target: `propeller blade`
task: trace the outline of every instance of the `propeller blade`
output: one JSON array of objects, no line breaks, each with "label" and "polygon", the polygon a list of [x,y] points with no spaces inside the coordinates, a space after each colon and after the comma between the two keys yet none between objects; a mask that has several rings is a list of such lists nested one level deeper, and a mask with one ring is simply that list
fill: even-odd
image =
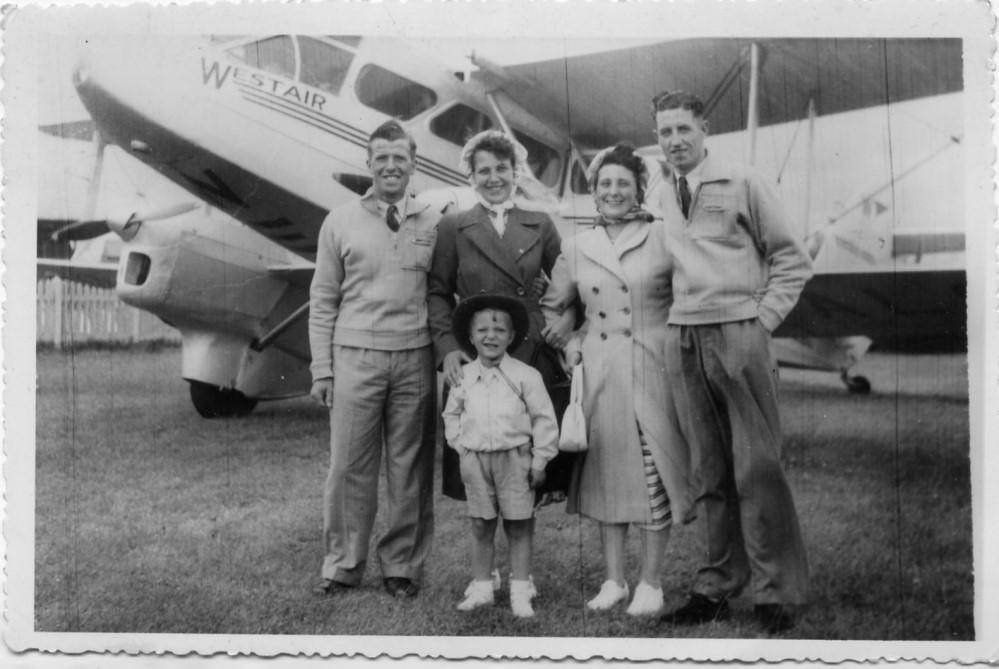
[{"label": "propeller blade", "polygon": [[76,221],[60,228],[51,235],[52,241],[78,241],[91,239],[113,231],[127,241],[133,237],[142,223],[166,219],[183,214],[198,208],[198,204],[194,202],[183,202],[146,211],[136,211],[125,216],[109,217],[105,219],[96,219]]},{"label": "propeller blade", "polygon": [[111,231],[111,228],[106,220],[84,220],[74,222],[66,225],[53,232],[51,236],[52,240],[57,242],[66,241],[79,241],[91,239],[98,237]]},{"label": "propeller blade", "polygon": [[134,211],[124,217],[111,217],[108,221],[108,227],[128,242],[137,232],[139,227],[144,223],[167,219],[184,214],[198,208],[199,204],[192,202],[182,202],[155,209],[142,211],[140,210]]}]

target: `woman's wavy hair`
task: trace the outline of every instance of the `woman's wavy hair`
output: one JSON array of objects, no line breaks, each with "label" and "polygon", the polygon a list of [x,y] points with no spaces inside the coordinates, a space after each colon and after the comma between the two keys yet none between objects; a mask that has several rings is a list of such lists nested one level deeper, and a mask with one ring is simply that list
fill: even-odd
[{"label": "woman's wavy hair", "polygon": [[521,174],[526,168],[527,151],[519,144],[512,140],[503,133],[495,130],[489,130],[478,134],[470,139],[462,149],[460,161],[470,179],[474,171],[474,154],[479,151],[486,151],[493,154],[499,160],[509,160],[517,175]]},{"label": "woman's wavy hair", "polygon": [[637,188],[637,204],[644,204],[646,185],[648,181],[648,168],[644,160],[636,154],[634,146],[625,142],[621,142],[605,149],[598,153],[591,162],[587,172],[587,181],[590,192],[595,194],[597,179],[600,169],[607,165],[619,165],[629,170],[635,177]]}]

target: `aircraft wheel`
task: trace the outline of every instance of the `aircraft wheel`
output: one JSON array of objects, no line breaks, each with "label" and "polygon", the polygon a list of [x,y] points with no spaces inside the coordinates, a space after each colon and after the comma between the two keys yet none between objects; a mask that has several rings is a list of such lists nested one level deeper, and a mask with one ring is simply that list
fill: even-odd
[{"label": "aircraft wheel", "polygon": [[189,381],[191,400],[198,413],[205,418],[224,418],[245,416],[251,412],[257,403],[256,399],[249,398],[239,391],[234,389],[220,388],[214,385],[192,380]]},{"label": "aircraft wheel", "polygon": [[844,372],[841,377],[849,393],[853,394],[868,395],[871,391],[871,385],[868,379],[862,375],[850,376]]}]

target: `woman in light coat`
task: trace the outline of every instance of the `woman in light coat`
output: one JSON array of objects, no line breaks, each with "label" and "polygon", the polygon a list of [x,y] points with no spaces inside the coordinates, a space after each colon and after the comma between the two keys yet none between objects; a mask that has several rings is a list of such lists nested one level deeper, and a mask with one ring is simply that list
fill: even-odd
[{"label": "woman in light coat", "polygon": [[542,304],[546,319],[553,321],[579,297],[585,308],[585,323],[565,350],[570,362],[582,361],[589,448],[574,470],[569,493],[569,509],[599,522],[607,577],[598,594],[586,604],[592,610],[606,610],[627,599],[630,591],[624,574],[626,533],[630,523],[639,527],[642,535],[642,570],[628,613],[639,616],[657,613],[664,605],[659,575],[673,517],[687,521],[690,510],[688,491],[689,457],[669,401],[663,352],[667,318],[672,299],[671,282],[672,263],[662,222],[641,208],[646,166],[627,144],[600,152],[587,171],[599,214],[594,226],[564,241]]}]

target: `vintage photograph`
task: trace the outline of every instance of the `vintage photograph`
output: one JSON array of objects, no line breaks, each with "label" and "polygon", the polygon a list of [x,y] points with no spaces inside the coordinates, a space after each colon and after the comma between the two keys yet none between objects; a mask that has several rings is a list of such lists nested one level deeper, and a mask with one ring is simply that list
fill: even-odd
[{"label": "vintage photograph", "polygon": [[397,657],[710,660],[995,660],[995,536],[995,477],[987,466],[994,321],[995,290],[989,9],[980,2],[914,3],[906,30],[892,23],[903,3],[868,4],[864,30],[829,3],[711,6],[664,3],[471,6],[377,4],[80,7],[19,9],[5,24],[5,443],[7,646],[14,650],[355,654]]}]

